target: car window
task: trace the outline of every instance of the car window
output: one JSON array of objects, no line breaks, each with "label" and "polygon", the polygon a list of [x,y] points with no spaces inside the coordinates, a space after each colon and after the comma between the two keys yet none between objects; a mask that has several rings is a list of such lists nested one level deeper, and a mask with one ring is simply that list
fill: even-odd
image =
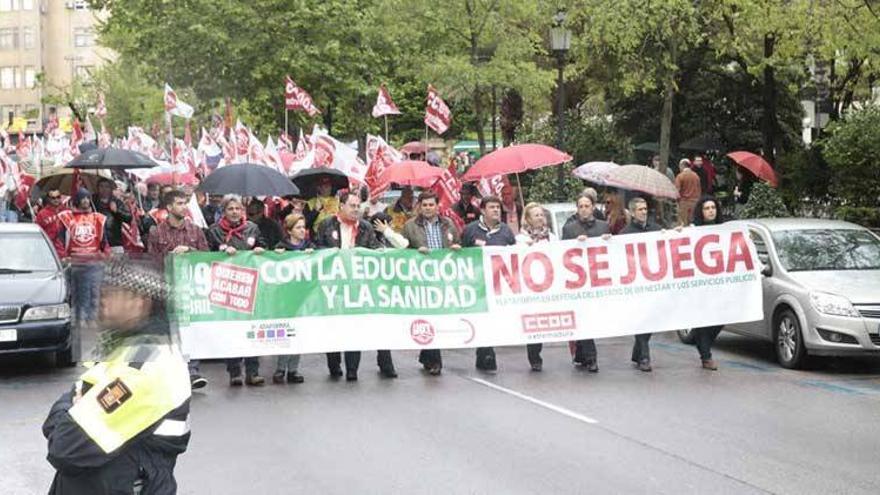
[{"label": "car window", "polygon": [[11,270],[38,271],[56,271],[58,268],[56,259],[53,254],[51,247],[42,235],[34,233],[0,234],[0,253],[4,253],[0,260],[0,272],[4,269]]},{"label": "car window", "polygon": [[774,232],[773,237],[780,260],[787,271],[848,270],[871,270],[880,269],[880,239],[868,231],[860,229],[813,229],[809,230],[789,230]]},{"label": "car window", "polygon": [[758,257],[762,264],[769,266],[770,264],[769,254],[766,242],[761,234],[755,230],[750,230],[750,237],[752,241],[755,246]]}]

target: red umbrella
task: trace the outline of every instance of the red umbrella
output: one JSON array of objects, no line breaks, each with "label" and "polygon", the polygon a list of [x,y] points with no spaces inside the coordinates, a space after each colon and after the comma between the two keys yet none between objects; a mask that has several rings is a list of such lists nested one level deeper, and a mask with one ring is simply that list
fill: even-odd
[{"label": "red umbrella", "polygon": [[[198,184],[198,180],[191,172],[174,174],[170,172],[165,172],[163,173],[156,174],[147,178],[146,183],[151,184],[170,185],[176,180],[176,184],[190,185],[194,185]],[[172,176],[176,174],[176,178]]]},{"label": "red umbrella", "polygon": [[431,186],[443,175],[444,169],[433,166],[423,161],[403,161],[395,164],[388,167],[379,175],[378,180],[379,184],[385,184],[396,183],[400,185],[406,185],[426,188]]},{"label": "red umbrella", "polygon": [[501,148],[486,155],[475,163],[461,178],[462,182],[475,181],[492,176],[523,172],[549,166],[557,165],[572,160],[571,156],[552,147],[538,144],[524,144]]},{"label": "red umbrella", "polygon": [[726,155],[739,165],[753,173],[757,177],[766,181],[774,188],[778,186],[778,178],[776,173],[768,162],[758,155],[744,151],[735,151]]},{"label": "red umbrella", "polygon": [[427,147],[425,143],[420,141],[414,141],[404,144],[400,149],[401,152],[408,155],[415,154],[425,154],[427,151]]}]

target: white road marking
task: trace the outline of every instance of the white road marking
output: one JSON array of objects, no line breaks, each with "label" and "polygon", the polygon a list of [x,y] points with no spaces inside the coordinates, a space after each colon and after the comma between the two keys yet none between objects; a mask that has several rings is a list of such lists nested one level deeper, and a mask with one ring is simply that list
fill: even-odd
[{"label": "white road marking", "polygon": [[560,406],[555,405],[510,389],[497,385],[479,378],[465,377],[466,379],[520,399],[550,410],[579,421],[589,424],[598,424],[597,420],[583,415]]}]

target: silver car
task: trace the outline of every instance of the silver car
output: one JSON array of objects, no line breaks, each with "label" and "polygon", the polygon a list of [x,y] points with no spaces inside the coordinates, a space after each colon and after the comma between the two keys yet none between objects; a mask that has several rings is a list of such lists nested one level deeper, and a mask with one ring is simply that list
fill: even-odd
[{"label": "silver car", "polygon": [[[790,218],[749,220],[729,222],[747,228],[763,265],[763,320],[726,326],[724,330],[743,335],[757,337],[773,343],[780,364],[787,368],[801,368],[809,355],[828,356],[872,355],[880,357],[880,237],[869,230],[848,222],[812,219]],[[690,331],[679,331],[684,342],[692,341]]]}]

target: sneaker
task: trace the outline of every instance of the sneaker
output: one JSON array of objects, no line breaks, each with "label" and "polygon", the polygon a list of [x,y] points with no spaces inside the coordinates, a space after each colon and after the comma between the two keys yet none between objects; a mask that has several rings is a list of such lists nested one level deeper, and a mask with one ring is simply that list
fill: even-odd
[{"label": "sneaker", "polygon": [[380,373],[383,377],[392,379],[398,377],[398,375],[394,367],[386,367],[388,368],[380,369]]},{"label": "sneaker", "polygon": [[195,374],[190,376],[191,384],[191,389],[194,390],[203,388],[207,385],[208,381],[203,377],[197,374]]},{"label": "sneaker", "polygon": [[288,372],[287,375],[287,382],[290,383],[299,384],[304,382],[304,377],[296,372]]},{"label": "sneaker", "polygon": [[253,375],[248,375],[246,378],[245,383],[250,386],[261,386],[265,384],[265,379],[259,375],[255,374]]},{"label": "sneaker", "polygon": [[588,372],[595,373],[599,372],[599,368],[596,360],[594,359],[595,360],[590,360],[585,363],[584,365]]},{"label": "sneaker", "polygon": [[638,368],[640,371],[647,372],[651,372],[652,370],[651,364],[649,360],[645,359],[646,360],[641,360],[638,364]]},{"label": "sneaker", "polygon": [[710,359],[708,360],[702,360],[702,368],[705,369],[709,370],[713,370],[713,371],[718,369],[718,367],[715,361]]},{"label": "sneaker", "polygon": [[230,378],[230,386],[237,387],[238,387],[242,386],[244,382],[242,376],[240,375],[231,375]]},{"label": "sneaker", "polygon": [[358,380],[357,371],[355,370],[347,370],[346,373],[346,381],[356,381]]},{"label": "sneaker", "polygon": [[279,370],[274,373],[272,377],[272,382],[275,384],[285,384],[286,372],[284,371]]}]

